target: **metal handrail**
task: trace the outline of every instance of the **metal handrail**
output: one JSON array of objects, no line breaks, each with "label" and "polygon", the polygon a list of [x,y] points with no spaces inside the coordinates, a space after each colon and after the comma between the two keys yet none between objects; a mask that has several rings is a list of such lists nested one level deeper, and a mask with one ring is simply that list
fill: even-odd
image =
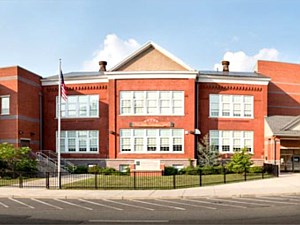
[{"label": "metal handrail", "polygon": [[[58,155],[57,153],[50,150],[41,150],[41,155],[48,157],[49,159],[53,160],[53,163],[54,161],[57,166],[58,162]],[[75,164],[72,163],[66,159],[61,157],[61,167],[65,169],[70,168],[74,171],[76,167]]]}]

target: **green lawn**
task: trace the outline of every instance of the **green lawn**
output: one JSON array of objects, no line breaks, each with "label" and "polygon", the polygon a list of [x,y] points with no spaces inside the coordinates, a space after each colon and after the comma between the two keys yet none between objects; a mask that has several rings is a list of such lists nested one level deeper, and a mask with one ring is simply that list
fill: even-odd
[{"label": "green lawn", "polygon": [[[200,175],[176,175],[174,180],[174,176],[136,176],[135,178],[132,176],[106,175],[93,175],[93,178],[90,178],[63,185],[63,188],[68,189],[72,188],[77,189],[85,188],[92,189],[98,188],[99,189],[164,189],[173,189],[175,184],[175,188],[196,187],[200,186]],[[218,174],[216,175],[202,175],[202,186],[204,186],[224,183],[224,174]],[[226,174],[226,183],[235,182],[240,182],[245,180],[243,174]],[[247,180],[262,179],[262,175],[260,173],[254,174],[247,174]],[[271,175],[265,174],[265,178],[269,178],[273,176]]]},{"label": "green lawn", "polygon": [[3,186],[9,186],[14,185],[19,183],[19,178],[11,179],[13,178],[0,178],[0,187]]}]

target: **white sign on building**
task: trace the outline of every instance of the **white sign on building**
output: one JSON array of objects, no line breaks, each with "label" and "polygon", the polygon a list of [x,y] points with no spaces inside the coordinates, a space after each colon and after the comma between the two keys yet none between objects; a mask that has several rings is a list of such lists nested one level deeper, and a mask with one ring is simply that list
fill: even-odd
[{"label": "white sign on building", "polygon": [[135,170],[138,171],[160,171],[160,160],[150,159],[138,159],[136,160],[135,161]]}]

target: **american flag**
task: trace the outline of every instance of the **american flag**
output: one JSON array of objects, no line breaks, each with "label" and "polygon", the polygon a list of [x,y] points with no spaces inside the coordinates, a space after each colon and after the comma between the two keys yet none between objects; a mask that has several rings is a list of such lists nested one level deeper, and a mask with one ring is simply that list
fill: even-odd
[{"label": "american flag", "polygon": [[63,75],[62,70],[60,70],[61,82],[61,96],[66,102],[67,100],[67,88],[64,82],[64,78]]}]

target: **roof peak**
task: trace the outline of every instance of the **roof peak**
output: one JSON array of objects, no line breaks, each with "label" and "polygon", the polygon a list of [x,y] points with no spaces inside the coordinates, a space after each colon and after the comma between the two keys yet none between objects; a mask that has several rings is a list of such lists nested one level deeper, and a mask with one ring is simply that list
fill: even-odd
[{"label": "roof peak", "polygon": [[163,48],[151,40],[150,40],[148,41],[138,49],[126,57],[120,62],[110,69],[109,72],[112,72],[117,70],[134,58],[151,47],[152,47],[157,50],[161,53],[175,62],[180,65],[187,70],[192,71],[194,71],[195,70],[186,64],[181,60]]}]

